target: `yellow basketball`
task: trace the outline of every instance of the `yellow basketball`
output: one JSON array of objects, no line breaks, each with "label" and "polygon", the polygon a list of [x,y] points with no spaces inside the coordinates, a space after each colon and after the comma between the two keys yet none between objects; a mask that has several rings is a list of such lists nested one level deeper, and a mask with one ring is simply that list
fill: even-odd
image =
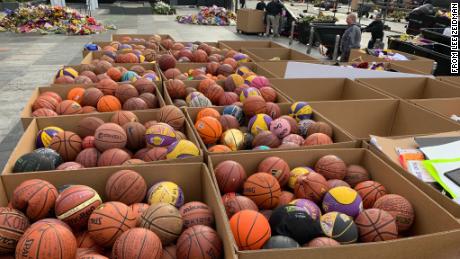
[{"label": "yellow basketball", "polygon": [[159,203],[168,203],[179,208],[184,204],[184,197],[182,189],[174,182],[166,181],[162,181],[154,185],[149,189],[147,197],[147,201],[149,205],[153,205]]},{"label": "yellow basketball", "polygon": [[290,173],[290,176],[288,182],[288,186],[293,189],[295,188],[295,184],[299,176],[308,174],[309,173],[314,171],[311,168],[307,167],[297,167],[293,169],[292,169]]},{"label": "yellow basketball", "polygon": [[193,156],[198,156],[200,155],[200,151],[198,147],[192,142],[191,141],[182,139],[182,140],[177,141],[172,144],[168,147],[167,159],[185,158]]}]

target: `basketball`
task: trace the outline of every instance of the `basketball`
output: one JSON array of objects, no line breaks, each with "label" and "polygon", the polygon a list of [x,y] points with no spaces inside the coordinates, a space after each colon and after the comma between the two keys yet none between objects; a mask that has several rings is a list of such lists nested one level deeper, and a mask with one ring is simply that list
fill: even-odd
[{"label": "basketball", "polygon": [[228,218],[231,218],[235,213],[240,211],[243,210],[251,210],[258,211],[258,207],[257,206],[252,200],[245,196],[242,196],[236,193],[232,192],[231,193],[227,193],[222,196],[222,201]]},{"label": "basketball", "polygon": [[172,55],[168,54],[164,54],[160,56],[158,60],[158,64],[161,70],[166,71],[167,69],[174,68],[176,65],[176,60]]},{"label": "basketball", "polygon": [[145,132],[145,140],[148,146],[151,147],[165,147],[170,145],[177,140],[176,137],[175,131],[172,127],[167,124],[163,123],[158,123],[154,125],[149,127]]},{"label": "basketball", "polygon": [[77,247],[80,248],[88,248],[97,250],[102,251],[102,250],[91,237],[88,232],[88,231],[84,230],[86,231],[81,231],[77,233],[75,233],[75,237],[77,242]]},{"label": "basketball", "polygon": [[[57,164],[52,160],[48,158],[44,155],[40,153],[34,152],[30,152],[32,153],[27,153],[19,157],[16,161],[11,172],[16,173],[27,172],[42,171],[55,170]],[[61,161],[60,155],[58,155]]]},{"label": "basketball", "polygon": [[144,147],[145,147],[145,140],[144,136],[146,129],[141,123],[137,122],[126,122],[128,123],[124,123],[122,127],[125,131],[127,138],[126,148],[133,150],[138,150]]},{"label": "basketball", "polygon": [[213,79],[206,78],[208,79],[201,80],[198,85],[197,88],[197,90],[203,93],[206,92],[209,86],[216,83]]},{"label": "basketball", "polygon": [[114,81],[110,79],[103,79],[97,83],[96,87],[100,90],[101,90],[104,95],[114,95],[117,88],[118,88],[118,84]]},{"label": "basketball", "polygon": [[149,205],[153,205],[157,203],[167,203],[172,205],[178,208],[184,204],[184,197],[182,189],[178,185],[173,182],[167,181],[163,181],[157,183],[150,188],[147,193],[147,201]]},{"label": "basketball", "polygon": [[293,200],[288,204],[293,205],[294,205],[306,211],[312,219],[317,220],[319,220],[321,216],[322,215],[321,210],[316,204],[316,203],[308,199],[296,199],[294,200]]},{"label": "basketball", "polygon": [[139,120],[138,118],[133,112],[129,111],[116,111],[112,116],[110,120],[113,123],[115,123],[121,126],[129,122],[136,122]]},{"label": "basketball", "polygon": [[269,174],[265,173],[255,173],[247,178],[243,185],[243,194],[255,202],[258,207],[264,209],[271,209],[276,207],[279,202],[279,198],[281,194],[281,189],[280,185],[275,177]]},{"label": "basketball", "polygon": [[225,114],[221,116],[219,120],[221,124],[222,128],[224,132],[228,130],[229,129],[238,129],[240,125],[239,124],[238,120],[233,116],[231,115]]},{"label": "basketball", "polygon": [[23,213],[15,209],[11,208],[4,207],[0,207],[0,239],[5,240],[3,244],[0,248],[0,254],[5,254],[14,252],[17,243],[26,230],[30,226],[29,220]]},{"label": "basketball", "polygon": [[264,99],[260,96],[250,96],[244,100],[243,105],[243,110],[246,116],[251,117],[257,114],[262,113],[266,113],[267,109],[266,108],[266,103]]},{"label": "basketball", "polygon": [[322,133],[313,133],[307,137],[303,143],[303,146],[323,145],[326,145],[333,144],[333,142],[331,138],[327,135]]},{"label": "basketball", "polygon": [[218,74],[226,77],[230,75],[234,72],[234,68],[231,65],[227,64],[221,64],[217,70],[217,72]]},{"label": "basketball", "polygon": [[102,247],[108,247],[112,246],[117,238],[124,232],[136,226],[137,220],[132,211],[127,205],[119,202],[106,202],[97,207],[90,215],[88,223],[88,232],[93,240]]},{"label": "basketball", "polygon": [[232,152],[232,151],[228,146],[224,145],[215,145],[213,146],[208,148],[208,152],[215,153]]},{"label": "basketball", "polygon": [[97,113],[97,109],[95,107],[89,106],[83,106],[82,109],[82,113],[84,114],[93,113]]},{"label": "basketball", "polygon": [[136,97],[132,97],[125,101],[123,105],[123,109],[126,110],[132,111],[137,110],[141,110],[148,109],[148,105],[147,104],[142,98]]},{"label": "basketball", "polygon": [[69,76],[60,76],[56,78],[55,77],[54,84],[74,84],[75,82],[74,78],[73,78]]},{"label": "basketball", "polygon": [[176,259],[176,251],[177,249],[175,244],[170,245],[165,247],[163,247],[163,251],[161,259]]},{"label": "basketball", "polygon": [[106,96],[102,96],[97,103],[97,110],[100,112],[111,112],[119,110],[121,110],[121,104],[119,100],[114,96],[110,95],[104,95]]},{"label": "basketball", "polygon": [[320,221],[321,228],[324,235],[335,240],[336,241],[342,244],[346,244],[355,243],[358,239],[359,235],[357,226],[356,225],[351,217],[345,214],[337,212],[330,212],[321,216]]},{"label": "basketball", "polygon": [[146,93],[150,93],[155,94],[156,92],[156,87],[154,83],[148,78],[140,78],[133,83],[134,88],[135,87],[139,94]]},{"label": "basketball", "polygon": [[162,107],[161,107],[159,111],[159,118],[158,120],[167,124],[173,127],[174,129],[179,130],[182,128],[185,122],[185,117],[181,110],[177,107],[173,105],[167,105]]},{"label": "basketball", "polygon": [[194,202],[189,202],[180,207],[179,211],[183,220],[184,224],[184,228],[188,228],[197,225],[205,225],[211,227],[214,225],[214,217],[213,213],[209,207],[209,206],[201,202],[193,201]]},{"label": "basketball", "polygon": [[304,119],[306,120],[302,120],[297,123],[298,131],[299,134],[305,137],[307,136],[308,128],[316,122],[310,119]]},{"label": "basketball", "polygon": [[106,73],[112,80],[116,81],[120,81],[122,76],[122,72],[120,71],[121,70],[115,67],[112,67],[110,68],[106,71]]},{"label": "basketball", "polygon": [[275,90],[271,87],[263,87],[259,89],[259,91],[261,95],[267,103],[268,102],[276,102],[277,98],[277,95],[276,90]]},{"label": "basketball", "polygon": [[206,63],[208,58],[208,56],[206,52],[202,50],[198,49],[194,51],[192,55],[192,61],[196,63]]},{"label": "basketball", "polygon": [[313,110],[312,111],[312,107],[306,102],[295,102],[290,106],[289,115],[290,116],[296,119],[297,121],[298,122],[305,119],[311,119]]},{"label": "basketball", "polygon": [[167,148],[167,154],[166,158],[169,159],[175,159],[179,158],[180,159],[195,156],[199,156],[200,154],[200,149],[192,142],[188,140],[183,139],[175,142],[169,146]]},{"label": "basketball", "polygon": [[222,254],[222,242],[215,230],[207,226],[201,225],[197,225],[189,228],[184,231],[180,236],[177,242],[177,246],[176,250],[177,254],[177,258],[210,258],[220,258]]},{"label": "basketball", "polygon": [[113,246],[112,251],[112,258],[121,259],[130,259],[134,258],[139,259],[160,259],[162,256],[162,245],[160,240],[158,236],[150,230],[142,228],[133,228],[126,231],[118,237]]},{"label": "basketball", "polygon": [[16,247],[16,258],[26,259],[39,258],[50,258],[73,259],[75,258],[77,249],[77,242],[72,232],[65,227],[58,224],[40,222],[32,225],[19,240]]},{"label": "basketball", "polygon": [[144,155],[143,160],[147,162],[163,160],[166,160],[167,152],[167,148],[163,147],[153,147]]},{"label": "basketball", "polygon": [[106,150],[102,153],[98,159],[97,166],[99,167],[108,166],[112,166],[121,165],[125,162],[131,158],[130,154],[125,151],[125,150],[118,148],[112,148],[107,150]]},{"label": "basketball", "polygon": [[125,131],[122,127],[117,124],[113,123],[105,123],[96,129],[94,134],[95,138],[95,143],[96,148],[102,152],[109,149],[114,148],[124,148],[127,142],[127,137]]},{"label": "basketball", "polygon": [[34,102],[32,107],[34,111],[41,108],[46,108],[54,111],[59,102],[54,98],[50,96],[39,96]]},{"label": "basketball", "polygon": [[97,88],[96,88],[93,87],[85,89],[81,104],[84,106],[91,106],[96,107],[98,102],[104,95],[102,91]]},{"label": "basketball", "polygon": [[324,176],[327,180],[332,179],[337,179],[341,180],[345,177],[347,169],[347,166],[343,160],[338,157],[334,155],[327,155],[322,157],[316,162],[315,167],[315,172],[316,172]]},{"label": "basketball", "polygon": [[140,222],[139,226],[150,230],[157,234],[160,239],[163,246],[166,246],[172,243],[179,237],[182,232],[183,224],[183,220],[180,213],[178,209],[172,205],[167,203],[158,203],[150,206],[147,210],[142,213]]},{"label": "basketball", "polygon": [[195,128],[197,131],[199,135],[205,144],[209,144],[216,143],[222,135],[222,127],[218,119],[208,116],[197,120],[195,124]]},{"label": "basketball", "polygon": [[52,138],[60,132],[63,132],[64,130],[58,127],[54,127],[52,126],[50,127],[46,127],[41,130],[38,131],[35,144],[36,148],[48,147],[50,145]]},{"label": "basketball", "polygon": [[88,223],[89,216],[102,202],[101,198],[95,190],[87,186],[83,185],[72,185],[64,190],[60,193],[56,200],[55,209],[55,213],[57,218],[68,224],[71,228],[78,230],[85,229]]},{"label": "basketball", "polygon": [[149,208],[149,205],[145,203],[135,203],[129,206],[129,207],[132,211],[134,216],[136,217],[137,221],[136,227],[137,226],[139,225],[141,216],[143,212]]},{"label": "basketball", "polygon": [[336,246],[340,246],[340,243],[331,238],[325,237],[317,237],[312,240],[305,245],[303,246],[310,247],[325,247]]},{"label": "basketball", "polygon": [[219,112],[213,108],[204,108],[199,111],[196,116],[196,120],[198,120],[207,116],[209,116],[219,120],[221,116]]},{"label": "basketball", "polygon": [[133,85],[129,84],[122,84],[118,86],[115,92],[115,97],[117,97],[121,103],[125,103],[128,99],[140,96],[137,90]]},{"label": "basketball", "polygon": [[222,144],[227,146],[233,151],[235,151],[240,150],[244,148],[245,138],[245,136],[240,130],[236,129],[229,129],[222,134],[220,141]]},{"label": "basketball", "polygon": [[333,133],[333,129],[332,128],[329,124],[324,122],[318,121],[319,122],[314,122],[313,124],[309,126],[306,133],[307,133],[307,136],[309,136],[315,133],[322,133],[332,138]]},{"label": "basketball", "polygon": [[97,166],[97,162],[100,156],[100,153],[96,148],[92,147],[93,148],[88,148],[81,151],[77,156],[75,160],[75,161],[79,163],[85,167],[88,168]]},{"label": "basketball", "polygon": [[264,244],[263,249],[270,249],[289,248],[296,248],[300,247],[298,243],[293,239],[289,237],[285,236],[281,236],[279,235],[277,236],[273,236]]},{"label": "basketball", "polygon": [[159,102],[158,99],[154,94],[150,93],[143,93],[138,97],[141,99],[147,104],[147,108],[151,109],[160,107],[159,106]]},{"label": "basketball", "polygon": [[72,100],[65,100],[63,101],[57,105],[56,110],[56,112],[60,115],[69,115],[78,114],[82,113],[82,108],[79,103],[76,102]]},{"label": "basketball", "polygon": [[248,128],[253,135],[256,136],[263,131],[268,131],[272,122],[272,118],[269,116],[265,114],[257,114],[251,118],[248,123]]},{"label": "basketball", "polygon": [[[350,189],[350,185],[344,181],[342,180],[334,179],[332,179],[327,181],[329,188],[330,189],[337,187],[343,186],[344,187],[349,187]],[[361,194],[360,196],[362,197]]]},{"label": "basketball", "polygon": [[85,90],[86,89],[79,87],[77,87],[72,89],[68,92],[67,97],[68,100],[72,100],[80,104],[81,104],[84,96]]},{"label": "basketball", "polygon": [[[266,114],[268,114],[272,119],[276,119],[280,117],[281,115],[281,111],[279,105],[275,103],[271,102],[266,102],[266,108],[267,110]],[[294,123],[294,127],[289,120],[291,127],[291,133],[295,133],[297,132],[297,128],[295,124]],[[287,117],[294,121],[296,121],[295,120],[288,116],[285,117]]]},{"label": "basketball", "polygon": [[164,83],[164,85],[166,88],[167,92],[169,95],[171,99],[183,99],[187,96],[186,95],[185,85],[183,81],[178,79],[170,79]]},{"label": "basketball", "polygon": [[220,85],[216,84],[212,84],[208,86],[206,90],[203,94],[214,104],[216,104],[218,103],[220,98],[224,95],[224,90]]},{"label": "basketball", "polygon": [[61,69],[57,72],[57,73],[55,77],[65,76],[69,76],[73,78],[74,78],[78,76],[78,72],[74,69],[70,67],[65,67]]},{"label": "basketball", "polygon": [[142,164],[146,162],[140,159],[137,159],[133,158],[128,160],[127,160],[121,165],[131,165]]},{"label": "basketball", "polygon": [[293,193],[288,191],[282,191],[280,197],[278,206],[281,206],[289,204],[295,197]]},{"label": "basketball", "polygon": [[291,189],[293,189],[295,188],[295,184],[297,180],[298,177],[302,175],[305,175],[313,171],[311,168],[307,167],[297,167],[293,169],[292,169],[289,174],[288,185]]},{"label": "basketball", "polygon": [[223,106],[230,105],[239,101],[238,95],[236,93],[232,92],[224,92],[220,97],[217,103],[218,103],[219,106]]},{"label": "basketball", "polygon": [[276,148],[280,146],[281,144],[281,142],[277,136],[270,131],[264,131],[255,136],[253,141],[252,144],[253,147],[263,146],[267,146],[271,148]]},{"label": "basketball", "polygon": [[222,115],[230,115],[236,118],[241,125],[244,121],[244,118],[243,109],[240,107],[236,105],[227,105],[229,106],[225,106],[222,112]]},{"label": "basketball", "polygon": [[280,185],[281,186],[285,186],[288,182],[290,175],[290,168],[286,161],[279,157],[273,156],[266,158],[259,163],[257,171],[260,172],[265,172],[272,175],[273,176],[277,179]]},{"label": "basketball", "polygon": [[231,160],[227,160],[220,163],[216,166],[214,170],[216,179],[220,190],[223,194],[231,192],[237,192],[242,188],[243,184],[247,177],[246,172],[242,165],[237,162]]},{"label": "basketball", "polygon": [[290,123],[286,120],[283,118],[279,118],[274,120],[270,123],[270,131],[274,133],[277,137],[281,139],[285,137],[290,134],[291,130]]},{"label": "basketball", "polygon": [[329,190],[325,195],[323,199],[322,206],[324,212],[330,212],[334,211],[343,213],[353,218],[355,218],[363,209],[362,200],[358,193],[353,189],[346,187],[340,186],[342,187],[336,187]]},{"label": "basketball", "polygon": [[356,190],[361,197],[363,201],[363,206],[365,209],[372,208],[376,200],[377,200],[381,197],[387,194],[385,187],[381,184],[377,182],[368,180],[370,181],[365,181],[357,184],[354,189]]},{"label": "basketball", "polygon": [[100,126],[104,124],[104,122],[102,119],[95,117],[87,117],[80,120],[77,125],[77,131],[78,135],[84,138],[85,137],[90,136],[94,136],[96,129]]},{"label": "basketball", "polygon": [[412,225],[414,221],[415,216],[413,207],[411,203],[405,198],[399,195],[395,194],[387,194],[378,199],[374,204],[374,208],[380,209],[386,211],[394,217],[396,221],[398,231],[401,232],[407,231]]},{"label": "basketball", "polygon": [[49,147],[59,153],[64,161],[73,161],[81,150],[82,148],[81,144],[82,140],[78,135],[70,131],[64,131],[60,132],[53,137],[49,146]]},{"label": "basketball", "polygon": [[[80,76],[85,76],[90,79],[93,83],[98,81],[96,80],[98,80],[96,75],[93,71],[89,71],[87,70],[82,72],[81,71]],[[117,81],[116,79],[115,81]]]},{"label": "basketball", "polygon": [[352,164],[347,167],[345,178],[343,180],[348,183],[353,189],[358,183],[370,180],[370,176],[367,170],[363,167],[359,165],[354,165]]},{"label": "basketball", "polygon": [[54,111],[50,109],[46,108],[40,108],[32,112],[32,116],[35,117],[49,117],[58,116],[58,114]]},{"label": "basketball", "polygon": [[326,180],[322,175],[312,171],[307,174],[298,176],[295,184],[294,193],[297,198],[302,198],[309,199],[317,203],[320,202],[328,190],[328,186]]},{"label": "basketball", "polygon": [[118,201],[123,203],[129,205],[143,201],[147,190],[147,185],[143,177],[138,173],[132,170],[120,170],[113,174],[109,177],[106,184],[105,189],[106,196],[109,201]]},{"label": "basketball", "polygon": [[166,78],[167,79],[179,79],[178,77],[182,74],[180,70],[176,68],[170,68],[165,71],[164,70],[164,74]]},{"label": "basketball", "polygon": [[367,209],[360,213],[356,219],[355,218],[355,223],[358,228],[360,241],[365,242],[373,242],[390,240],[397,239],[398,235],[398,230],[396,222],[394,217],[389,213],[383,210],[379,209],[371,208],[372,209]]},{"label": "basketball", "polygon": [[193,92],[186,96],[186,102],[189,107],[209,107],[213,105],[211,101],[205,96],[202,93],[198,92]]},{"label": "basketball", "polygon": [[75,170],[84,168],[84,166],[76,162],[75,162],[69,161],[71,162],[66,162],[59,165],[56,169],[57,170]]},{"label": "basketball", "polygon": [[[293,134],[297,134],[299,130],[298,128],[297,121],[293,118],[287,115],[284,115],[279,117],[282,118],[289,122],[289,123],[291,127],[291,133]],[[273,105],[276,105],[279,110],[279,106],[276,104]]]},{"label": "basketball", "polygon": [[242,210],[231,217],[230,222],[230,226],[236,243],[239,249],[244,250],[256,250],[261,248],[271,236],[271,230],[270,225],[268,221],[261,213],[251,210]]},{"label": "basketball", "polygon": [[62,102],[62,97],[58,94],[56,92],[48,91],[47,91],[42,93],[41,92],[40,96],[48,96],[53,98],[58,102]]},{"label": "basketball", "polygon": [[226,79],[224,83],[224,90],[228,92],[232,92],[239,86],[243,84],[244,84],[244,80],[240,75],[236,74],[230,74]]}]

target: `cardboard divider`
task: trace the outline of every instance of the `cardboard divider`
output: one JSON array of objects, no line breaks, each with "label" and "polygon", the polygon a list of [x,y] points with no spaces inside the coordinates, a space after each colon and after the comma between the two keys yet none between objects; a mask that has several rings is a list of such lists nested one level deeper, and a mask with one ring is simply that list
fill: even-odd
[{"label": "cardboard divider", "polygon": [[244,48],[286,48],[284,49],[288,48],[276,42],[265,40],[245,40],[241,41],[219,41],[217,42],[225,46],[229,49],[234,49],[232,50],[240,51]]},{"label": "cardboard divider", "polygon": [[[81,64],[91,64],[95,59],[99,59],[105,55],[105,51],[89,51],[86,56],[82,59]],[[155,59],[157,59],[160,55],[164,54],[168,54],[171,52],[167,51],[158,51],[156,54]],[[117,51],[117,54],[130,53],[132,53],[132,51]],[[155,62],[150,62],[144,61],[146,62],[136,63],[131,63],[134,64],[139,64],[150,63],[155,64]],[[114,63],[115,65],[122,64],[124,63]]]},{"label": "cardboard divider", "polygon": [[[93,41],[92,44],[95,44],[101,48],[101,49],[105,47],[106,46],[110,46],[112,42],[113,41]],[[125,43],[127,44],[140,45],[145,46],[145,43],[141,42],[133,41]],[[84,49],[82,51],[82,57],[84,58],[89,54],[87,53],[94,52]],[[160,51],[160,47],[159,46],[156,50],[156,51]]]},{"label": "cardboard divider", "polygon": [[[380,61],[375,63],[382,63],[384,68],[385,68],[385,71],[394,72],[406,73],[411,74],[419,74],[428,76],[432,76],[431,73],[420,71],[411,67],[405,66],[406,65],[400,63],[382,62]],[[349,65],[358,64],[362,62],[348,62],[346,63],[340,63],[340,65]]]},{"label": "cardboard divider", "polygon": [[[106,113],[85,114],[77,115],[72,115],[56,117],[47,117],[34,119],[25,130],[11,154],[2,172],[2,175],[10,175],[13,177],[26,174],[37,175],[47,171],[18,173],[13,173],[12,170],[17,159],[23,155],[36,149],[35,145],[37,132],[45,127],[54,126],[59,127],[64,130],[76,132],[77,130],[78,122],[84,118],[91,117],[96,117],[101,119],[105,122],[109,122],[114,113],[115,112],[108,112]],[[195,157],[189,157],[181,159],[175,159],[155,161],[146,163],[162,163],[195,162],[203,162],[203,152],[200,147],[200,143],[196,137],[193,127],[186,120],[184,128],[182,131],[186,136],[188,140],[194,143],[200,150],[200,155]],[[159,115],[159,109],[150,109],[152,110],[138,111],[132,111],[138,118],[140,123],[144,123],[153,120],[158,121]],[[67,171],[59,170],[52,170],[51,172],[65,173]],[[122,168],[124,165],[120,166],[110,166],[113,167]],[[80,169],[82,170],[86,170],[90,168]],[[105,167],[97,167],[100,168],[107,168]]]},{"label": "cardboard divider", "polygon": [[[171,181],[177,183],[183,190],[185,202],[196,201],[200,201],[208,205],[214,214],[215,222],[215,228],[221,238],[223,245],[223,258],[230,259],[236,258],[234,253],[234,249],[228,235],[228,227],[226,224],[226,216],[223,210],[219,195],[217,193],[208,168],[202,163],[188,163],[184,164],[154,165],[129,166],[122,168],[136,171],[143,177],[149,187],[160,181]],[[2,176],[2,183],[0,193],[0,201],[4,207],[11,198],[14,190],[21,183],[26,180],[35,179],[41,179],[49,182],[58,188],[67,184],[79,184],[88,186],[96,190],[101,197],[103,201],[107,201],[105,195],[105,185],[109,177],[120,169],[118,168],[110,168],[96,169],[97,168],[83,171],[77,170],[71,171],[64,174],[58,174],[50,172],[37,175],[19,175],[15,178]],[[3,186],[6,190],[6,196],[3,188]]]},{"label": "cardboard divider", "polygon": [[[215,155],[210,157],[208,163],[215,182],[214,169],[221,161],[231,160],[241,163],[248,175],[255,173],[258,165],[263,159],[272,156],[277,156],[288,162],[290,168],[301,166],[313,166],[320,157],[331,154],[339,156],[348,164],[359,164],[368,170],[372,179],[383,184],[389,193],[398,194],[409,200],[413,206],[415,213],[415,221],[408,234],[412,236],[389,241],[369,243],[358,243],[333,247],[261,250],[244,251],[240,250],[236,251],[238,258],[355,258],[386,258],[398,259],[415,258],[455,258],[460,252],[460,247],[453,241],[460,238],[459,223],[445,210],[433,201],[410,182],[370,151],[365,149],[318,149],[314,150],[279,151],[247,154],[243,156],[236,154]],[[237,246],[231,235],[231,241]]]},{"label": "cardboard divider", "polygon": [[[315,63],[321,61],[311,56],[292,49],[282,48],[242,48],[242,52],[249,55],[253,61],[257,62],[264,61],[285,61],[287,60],[305,62],[311,62]],[[279,60],[273,60],[278,59]]]},{"label": "cardboard divider", "polygon": [[406,101],[400,100],[357,100],[353,101],[309,102],[316,112],[320,114],[352,136],[352,138],[359,140],[364,140],[369,139],[369,135],[386,136],[401,136],[425,134],[451,131],[460,130],[460,125],[448,119],[414,105]]},{"label": "cardboard divider", "polygon": [[[147,40],[151,38],[155,34],[112,34],[111,36],[111,40],[114,41],[120,41],[125,37],[130,37],[134,39],[135,38]],[[158,34],[161,38],[162,39],[170,39],[174,41],[174,38],[167,34]]]},{"label": "cardboard divider", "polygon": [[270,80],[274,88],[278,90],[288,97],[292,101],[320,101],[343,100],[377,99],[392,99],[392,97],[377,91],[359,82],[348,79],[337,79],[333,78],[323,79],[315,79],[274,79]]},{"label": "cardboard divider", "polygon": [[[286,71],[289,61],[260,61],[256,63],[256,64],[263,68],[274,75],[275,75],[276,78],[280,78],[284,80]],[[323,64],[324,62],[319,60],[317,61],[309,61],[305,63],[314,63]],[[301,61],[299,62],[303,62],[305,61]],[[298,62],[300,61],[295,61]]]},{"label": "cardboard divider", "polygon": [[[277,98],[276,103],[290,103],[291,101],[281,92],[277,89],[273,88],[276,92],[277,94]],[[173,100],[172,100],[166,87],[167,80],[163,82],[164,96],[164,97],[166,104],[174,105],[173,104]],[[201,81],[195,80],[190,80],[188,81],[183,81],[186,87],[191,87],[197,89]],[[220,80],[216,82],[218,85],[223,86],[224,84],[224,80]],[[271,83],[272,79],[270,79]]]},{"label": "cardboard divider", "polygon": [[427,99],[423,99],[409,100],[416,105],[445,117],[450,119],[451,116],[454,115],[460,116],[460,97],[456,97],[458,98],[439,98]]},{"label": "cardboard divider", "polygon": [[[31,123],[34,118],[45,118],[43,117],[33,117],[32,114],[33,110],[32,107],[37,98],[41,95],[40,94],[45,92],[50,91],[57,93],[63,100],[67,100],[67,95],[70,90],[74,88],[79,87],[87,89],[87,88],[96,87],[97,84],[69,84],[67,85],[53,85],[41,87],[36,88],[27,102],[24,107],[20,114],[21,121],[24,129]],[[160,81],[154,82],[156,87],[156,91],[155,95],[157,96],[160,108],[166,105],[165,101],[161,93],[162,85]],[[77,116],[75,115],[60,115],[56,117],[69,116]],[[120,85],[123,83],[117,83]]]},{"label": "cardboard divider", "polygon": [[458,86],[460,86],[460,76],[439,76],[441,77],[436,77],[436,79],[452,84]]},{"label": "cardboard divider", "polygon": [[419,99],[442,98],[460,97],[460,88],[441,81],[430,78],[416,77],[418,78],[379,78],[357,79],[357,81],[381,92],[394,97],[394,98],[409,99]]},{"label": "cardboard divider", "polygon": [[[333,144],[325,145],[303,146],[296,148],[282,149],[285,150],[312,149],[339,148],[354,148],[359,146],[361,144],[357,141],[354,141],[350,135],[334,124],[326,117],[318,113],[314,112],[312,118],[312,120],[325,122],[332,126],[333,132],[332,140],[335,142]],[[195,124],[196,117],[198,113],[202,108],[194,108],[188,107],[184,109],[186,113],[186,117],[193,128],[194,133],[206,155],[211,156],[223,153],[215,153],[209,152],[205,143],[204,143],[196,130],[193,125]],[[250,153],[263,152],[265,151],[253,150],[238,150],[240,151],[229,152],[225,152],[225,154],[235,154]],[[279,104],[281,111],[281,115],[288,115],[290,104]],[[221,106],[212,107],[221,113],[225,107]],[[271,149],[272,151],[276,151],[281,149],[275,148],[277,149]]]}]

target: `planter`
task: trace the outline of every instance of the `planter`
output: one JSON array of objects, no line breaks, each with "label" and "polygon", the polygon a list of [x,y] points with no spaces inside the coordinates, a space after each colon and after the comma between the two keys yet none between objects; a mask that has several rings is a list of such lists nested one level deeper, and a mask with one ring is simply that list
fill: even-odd
[{"label": "planter", "polygon": [[0,2],[0,11],[4,11],[8,9],[11,10],[15,10],[19,8],[20,4],[19,2]]},{"label": "planter", "polygon": [[[297,25],[298,27],[299,38],[298,36],[299,42],[300,42],[304,44],[308,44],[309,40],[310,34],[311,25],[333,25],[336,23],[334,22],[330,22],[328,23],[300,23]],[[314,44],[319,42],[319,41],[318,37],[315,37],[314,40]]]}]

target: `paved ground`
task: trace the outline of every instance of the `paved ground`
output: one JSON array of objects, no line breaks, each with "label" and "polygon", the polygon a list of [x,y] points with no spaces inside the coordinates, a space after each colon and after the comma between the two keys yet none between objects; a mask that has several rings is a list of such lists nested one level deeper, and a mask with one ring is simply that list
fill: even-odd
[{"label": "paved ground", "polygon": [[[223,40],[266,39],[255,36],[237,34],[234,26],[227,27],[187,25],[179,24],[174,21],[175,16],[140,15],[109,15],[108,10],[100,9],[95,16],[101,21],[114,24],[118,27],[118,31],[109,31],[98,35],[84,36],[46,35],[47,36],[20,35],[9,33],[0,33],[0,61],[2,65],[0,69],[0,83],[1,87],[0,96],[0,142],[0,168],[22,134],[22,127],[19,123],[19,114],[34,88],[50,83],[57,69],[63,65],[70,64],[78,64],[82,59],[81,54],[82,46],[91,41],[109,40],[112,33],[147,34],[151,33],[168,34],[180,41],[194,41],[199,40],[214,41]],[[291,47],[300,51],[305,52],[306,46],[295,41]],[[343,8],[337,16],[340,23],[344,23],[346,8]],[[192,9],[179,9],[178,14],[188,14],[197,11]],[[362,46],[366,46],[370,34],[363,34]],[[289,40],[285,38],[279,38],[274,40],[287,46]],[[391,25],[393,30],[404,30],[403,25],[398,24],[397,26]],[[306,5],[296,5],[297,12],[303,10]],[[256,1],[249,1],[248,7],[255,7]],[[321,58],[319,54],[315,49],[311,55]],[[319,12],[310,6],[309,11],[313,13]],[[361,23],[368,24],[369,20],[364,19]]]}]

